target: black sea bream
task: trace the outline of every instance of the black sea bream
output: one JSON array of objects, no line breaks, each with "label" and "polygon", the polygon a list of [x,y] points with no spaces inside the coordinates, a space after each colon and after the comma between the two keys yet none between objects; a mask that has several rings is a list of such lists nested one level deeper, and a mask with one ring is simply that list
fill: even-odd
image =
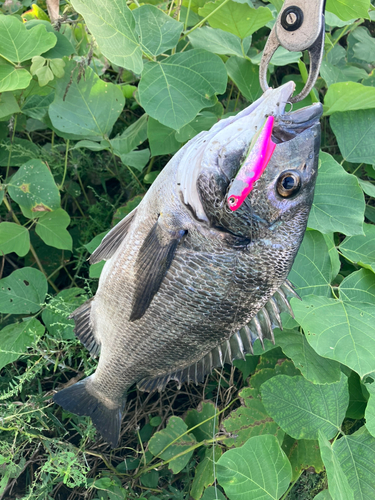
[{"label": "black sea bream", "polygon": [[[177,152],[155,181],[138,207],[109,232],[91,258],[91,264],[106,259],[96,295],[73,313],[76,334],[91,353],[100,356],[97,368],[93,375],[57,393],[53,399],[67,410],[80,415],[88,415],[104,438],[114,446],[118,443],[122,413],[128,388],[135,383],[143,390],[162,390],[169,380],[199,382],[214,368],[252,351],[252,344],[256,338],[273,337],[272,328],[280,325],[279,312],[289,306],[286,294],[293,291],[286,280],[303,237],[311,207],[317,173],[322,106],[318,104],[284,115],[285,105],[294,90],[294,83],[290,82],[277,89],[270,89],[257,101],[237,115],[218,122],[210,131],[200,133]],[[228,192],[248,151],[252,139],[270,114],[274,116],[272,140],[277,145],[267,166],[238,210],[232,211],[227,204]]]}]

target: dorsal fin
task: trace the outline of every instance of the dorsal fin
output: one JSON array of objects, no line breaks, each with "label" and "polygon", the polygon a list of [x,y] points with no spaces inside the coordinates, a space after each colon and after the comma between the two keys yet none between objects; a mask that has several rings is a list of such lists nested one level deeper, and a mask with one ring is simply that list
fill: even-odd
[{"label": "dorsal fin", "polygon": [[250,322],[222,343],[217,346],[198,361],[186,367],[162,374],[156,377],[148,378],[141,380],[137,385],[140,390],[151,392],[155,390],[162,391],[170,380],[175,380],[179,386],[184,382],[197,384],[204,381],[206,375],[210,374],[214,368],[221,367],[226,363],[230,364],[237,359],[244,359],[245,355],[249,353],[253,354],[253,344],[258,338],[263,346],[264,337],[275,343],[273,329],[281,327],[280,312],[286,312],[291,313],[292,311],[287,298],[292,296],[300,298],[288,280],[287,280],[275,293],[263,308],[259,310],[256,316],[254,316]]},{"label": "dorsal fin", "polygon": [[90,257],[90,264],[94,264],[99,262],[103,260],[107,260],[111,258],[114,254],[126,236],[128,232],[137,210],[137,207],[131,212],[115,226],[111,230],[103,239],[101,243],[98,248],[94,251]]}]

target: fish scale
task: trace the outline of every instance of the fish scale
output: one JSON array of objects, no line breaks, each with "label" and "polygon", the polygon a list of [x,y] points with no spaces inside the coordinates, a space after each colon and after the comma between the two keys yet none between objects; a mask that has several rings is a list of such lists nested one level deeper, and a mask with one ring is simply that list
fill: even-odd
[{"label": "fish scale", "polygon": [[[100,354],[98,366],[93,375],[57,393],[53,398],[66,409],[80,415],[89,415],[105,439],[115,447],[119,438],[121,415],[126,403],[126,392],[135,382],[141,390],[162,390],[170,380],[199,383],[214,368],[252,353],[254,340],[274,339],[272,329],[281,326],[280,312],[291,310],[287,299],[295,293],[286,280],[303,237],[314,192],[320,141],[319,119],[322,105],[314,105],[285,116],[283,107],[294,89],[293,81],[278,89],[267,91],[259,100],[237,116],[218,122],[210,131],[201,133],[178,152],[158,176],[138,207],[109,232],[91,258],[92,263],[106,260],[95,297],[72,313],[76,334],[93,355]],[[277,144],[271,160],[240,207],[232,212],[226,202],[230,181],[241,169],[241,163],[254,135],[269,114],[276,116],[272,138]],[[285,176],[288,180],[286,189],[282,184]]]}]

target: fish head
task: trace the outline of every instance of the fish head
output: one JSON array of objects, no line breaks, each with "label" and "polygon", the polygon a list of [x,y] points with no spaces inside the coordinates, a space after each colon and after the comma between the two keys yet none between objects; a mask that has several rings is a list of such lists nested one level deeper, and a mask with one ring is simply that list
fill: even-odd
[{"label": "fish head", "polygon": [[[288,228],[288,234],[294,230],[303,235],[312,203],[318,167],[318,159],[320,144],[320,125],[319,120],[322,113],[322,105],[317,103],[293,112],[285,113],[285,107],[296,86],[292,81],[276,89],[270,89],[257,101],[234,117],[220,122],[197,141],[195,164],[192,169],[191,185],[195,182],[198,199],[191,188],[189,206],[194,210],[197,219],[206,220],[210,225],[239,236],[251,239],[264,236],[267,231],[275,235],[278,228],[281,235]],[[263,126],[270,115],[274,117],[272,139],[276,146],[266,167],[239,208],[235,212],[228,207],[228,193],[233,182],[239,172],[254,137]]]}]

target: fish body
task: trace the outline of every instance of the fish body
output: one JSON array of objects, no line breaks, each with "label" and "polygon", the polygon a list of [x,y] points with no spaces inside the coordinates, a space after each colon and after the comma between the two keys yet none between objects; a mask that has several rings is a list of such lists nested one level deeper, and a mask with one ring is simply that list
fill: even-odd
[{"label": "fish body", "polygon": [[[138,207],[111,230],[91,257],[91,263],[106,259],[95,297],[73,312],[76,334],[93,355],[101,353],[95,374],[54,395],[54,399],[66,409],[79,415],[89,415],[104,438],[114,446],[118,443],[122,413],[126,400],[126,391],[135,383],[144,390],[162,389],[171,378],[178,381],[199,381],[216,366],[251,351],[254,339],[262,336],[265,323],[272,335],[272,327],[280,324],[278,314],[285,299],[283,287],[303,237],[312,201],[318,165],[321,105],[316,105],[288,115],[284,114],[285,104],[294,90],[294,84],[290,82],[279,89],[266,91],[262,98],[234,117],[218,122],[210,131],[201,133],[184,146],[161,172]],[[235,178],[256,132],[271,113],[275,118],[273,138],[277,145],[267,167],[241,206],[234,212],[228,207],[227,200],[231,180]]]}]

